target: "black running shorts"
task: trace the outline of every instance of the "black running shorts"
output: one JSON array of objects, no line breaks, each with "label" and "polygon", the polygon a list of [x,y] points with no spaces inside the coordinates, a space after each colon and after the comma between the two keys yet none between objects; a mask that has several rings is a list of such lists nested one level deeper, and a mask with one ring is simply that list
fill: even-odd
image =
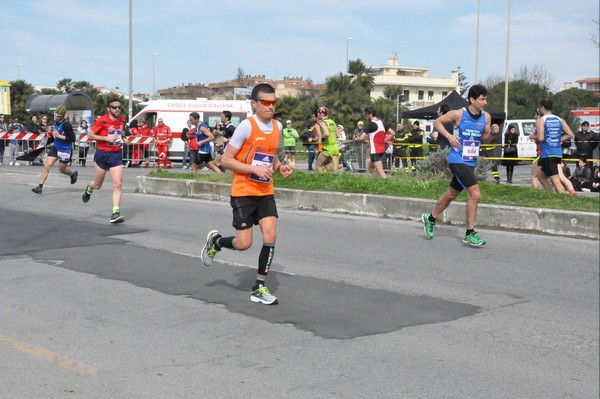
[{"label": "black running shorts", "polygon": [[470,187],[478,184],[475,173],[475,167],[460,163],[448,164],[453,176],[450,186],[451,187],[459,192],[469,188]]},{"label": "black running shorts", "polygon": [[255,196],[231,197],[230,202],[233,209],[233,227],[237,230],[244,230],[250,228],[258,224],[260,220],[266,217],[273,216],[278,217],[276,203],[273,195],[266,196]]}]

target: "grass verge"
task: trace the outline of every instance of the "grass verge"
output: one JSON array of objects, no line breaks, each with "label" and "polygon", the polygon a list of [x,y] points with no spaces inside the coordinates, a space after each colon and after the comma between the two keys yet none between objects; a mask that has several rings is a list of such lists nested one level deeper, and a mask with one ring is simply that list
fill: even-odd
[{"label": "grass verge", "polygon": [[[289,179],[283,179],[279,174],[275,174],[275,187],[313,191],[326,191],[395,196],[436,200],[444,193],[448,186],[448,181],[441,179],[422,179],[406,175],[392,176],[387,180],[375,179],[368,175],[344,173],[337,174],[329,173],[321,174],[296,171]],[[486,182],[480,182],[482,197],[480,203],[511,206],[519,206],[533,208],[541,208],[588,212],[600,212],[600,197],[586,197],[580,196],[574,197],[567,194],[557,194],[525,187],[509,185],[498,185]],[[151,177],[209,181],[230,183],[232,178],[231,173],[219,174],[200,174],[180,173],[164,170],[158,170],[147,173]],[[456,200],[460,202],[466,202],[466,195],[463,191]]]}]

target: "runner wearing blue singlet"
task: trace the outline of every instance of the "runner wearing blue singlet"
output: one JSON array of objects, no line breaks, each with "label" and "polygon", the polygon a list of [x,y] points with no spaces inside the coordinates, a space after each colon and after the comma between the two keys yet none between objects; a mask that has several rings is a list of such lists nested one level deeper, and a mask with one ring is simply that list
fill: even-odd
[{"label": "runner wearing blue singlet", "polygon": [[[424,213],[421,218],[423,223],[426,236],[430,239],[434,237],[434,228],[436,219],[445,210],[461,191],[466,190],[467,195],[466,214],[467,228],[463,238],[464,243],[474,246],[482,246],[486,241],[479,237],[474,228],[478,203],[482,194],[476,178],[475,171],[481,143],[491,141],[491,116],[483,110],[487,102],[487,89],[481,85],[474,85],[468,91],[469,106],[458,110],[452,110],[436,119],[433,127],[450,142],[451,148],[448,157],[449,167],[453,174],[453,178],[447,190],[438,201],[432,213]],[[444,126],[449,123],[453,124],[455,135],[448,131]]]},{"label": "runner wearing blue singlet", "polygon": [[550,179],[557,193],[564,193],[565,191],[561,181],[558,169],[558,165],[562,162],[562,149],[561,144],[566,141],[570,141],[573,136],[572,131],[564,119],[552,114],[553,102],[547,99],[541,100],[539,109],[541,117],[536,120],[536,138],[540,144],[540,159],[539,163],[541,171]]}]

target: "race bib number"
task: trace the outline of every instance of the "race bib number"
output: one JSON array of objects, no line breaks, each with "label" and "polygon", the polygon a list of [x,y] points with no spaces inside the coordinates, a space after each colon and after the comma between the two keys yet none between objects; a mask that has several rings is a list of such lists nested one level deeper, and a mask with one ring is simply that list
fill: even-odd
[{"label": "race bib number", "polygon": [[[267,165],[272,163],[274,159],[274,155],[265,154],[261,153],[255,153],[251,164],[257,166],[262,166]],[[252,180],[263,183],[270,183],[271,179],[263,179],[252,173],[248,176]]]},{"label": "race bib number", "polygon": [[463,142],[462,160],[467,161],[477,161],[479,154],[480,142],[478,141],[467,140]]},{"label": "race bib number", "polygon": [[117,139],[113,142],[107,142],[107,146],[121,146],[122,142],[122,131],[119,129],[109,128],[108,133],[109,137],[110,136],[112,135],[117,137]]},{"label": "race bib number", "polygon": [[57,158],[61,161],[69,161],[71,158],[71,152],[57,151]]}]

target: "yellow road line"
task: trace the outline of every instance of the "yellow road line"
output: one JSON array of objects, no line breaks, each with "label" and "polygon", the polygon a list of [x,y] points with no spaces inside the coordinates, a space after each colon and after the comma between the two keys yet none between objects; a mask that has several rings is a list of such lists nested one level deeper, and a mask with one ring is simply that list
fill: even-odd
[{"label": "yellow road line", "polygon": [[20,341],[14,339],[6,336],[0,335],[0,343],[3,343],[21,352],[47,361],[65,369],[73,371],[84,376],[88,376],[97,375],[98,371],[96,368],[79,362],[74,359],[47,350],[43,348]]}]

